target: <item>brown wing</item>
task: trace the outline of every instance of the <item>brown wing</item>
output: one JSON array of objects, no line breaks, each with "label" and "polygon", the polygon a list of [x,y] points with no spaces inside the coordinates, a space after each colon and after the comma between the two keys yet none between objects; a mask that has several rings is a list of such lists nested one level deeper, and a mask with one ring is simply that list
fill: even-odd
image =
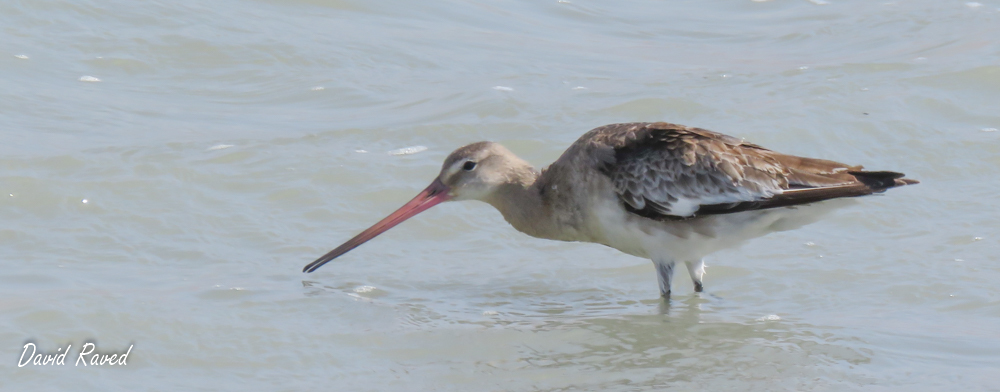
[{"label": "brown wing", "polygon": [[654,219],[676,220],[711,214],[721,214],[810,203],[834,198],[860,196],[883,191],[891,187],[917,182],[902,178],[903,174],[892,172],[864,172],[861,168],[832,161],[784,155],[732,137],[702,129],[662,123],[645,123],[613,124],[593,130],[579,140],[593,148],[599,170],[610,178],[625,208],[635,214]]}]

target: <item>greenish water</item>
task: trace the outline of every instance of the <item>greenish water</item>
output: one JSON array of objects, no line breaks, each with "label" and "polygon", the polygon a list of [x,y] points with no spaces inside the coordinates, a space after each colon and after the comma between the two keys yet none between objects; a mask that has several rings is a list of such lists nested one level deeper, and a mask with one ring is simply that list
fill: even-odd
[{"label": "greenish water", "polygon": [[[995,206],[1000,189],[1000,3],[951,1],[692,1],[670,2],[517,1],[375,2],[325,0],[172,2],[34,0],[0,2],[0,334],[0,390],[358,390],[362,391],[783,390],[1000,390],[1000,210]],[[583,132],[606,123],[661,120],[708,128],[786,152],[905,172],[923,183],[872,197],[801,230],[775,234],[707,258],[706,294],[694,295],[687,279],[675,279],[679,293],[668,305],[659,300],[652,264],[597,245],[542,241],[515,232],[485,203],[450,203],[434,208],[308,276],[300,268],[406,202],[433,179],[443,158],[456,147],[479,140],[497,140],[539,167],[547,165]],[[72,366],[73,357],[88,340],[107,353],[133,347],[126,366]],[[66,366],[16,366],[28,341],[46,353],[73,344]],[[409,146],[427,149],[403,156],[388,153]]]}]

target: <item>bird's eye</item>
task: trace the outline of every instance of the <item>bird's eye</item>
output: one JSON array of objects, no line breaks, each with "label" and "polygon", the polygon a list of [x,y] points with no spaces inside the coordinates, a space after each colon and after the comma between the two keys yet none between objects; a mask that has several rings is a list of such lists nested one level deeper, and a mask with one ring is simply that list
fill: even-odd
[{"label": "bird's eye", "polygon": [[463,170],[468,171],[474,170],[476,166],[476,162],[470,161],[466,161],[468,162],[465,162],[462,168]]}]

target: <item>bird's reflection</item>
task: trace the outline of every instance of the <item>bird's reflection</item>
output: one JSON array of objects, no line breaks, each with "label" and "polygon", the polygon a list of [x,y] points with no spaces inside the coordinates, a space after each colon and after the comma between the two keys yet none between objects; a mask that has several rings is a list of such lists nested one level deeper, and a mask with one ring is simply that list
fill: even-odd
[{"label": "bird's reflection", "polygon": [[[672,295],[668,297],[662,297],[655,300],[657,304],[657,312],[659,315],[670,316],[672,312],[676,313],[683,310],[686,318],[692,314],[696,316],[701,314],[702,306],[716,300],[720,300],[721,298],[713,294],[705,292],[695,292],[687,295]],[[673,315],[678,316],[678,314]]]}]

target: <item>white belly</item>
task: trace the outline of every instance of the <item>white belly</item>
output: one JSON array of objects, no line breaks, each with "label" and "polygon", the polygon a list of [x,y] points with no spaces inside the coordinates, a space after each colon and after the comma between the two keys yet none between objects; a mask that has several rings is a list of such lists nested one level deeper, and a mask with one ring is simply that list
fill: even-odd
[{"label": "white belly", "polygon": [[701,260],[704,256],[719,250],[736,247],[746,241],[772,232],[790,230],[814,222],[832,210],[853,203],[850,199],[837,199],[806,205],[710,216],[682,221],[657,221],[637,216],[625,211],[616,203],[609,203],[596,209],[594,233],[595,241],[632,255],[656,260],[693,261]]}]

